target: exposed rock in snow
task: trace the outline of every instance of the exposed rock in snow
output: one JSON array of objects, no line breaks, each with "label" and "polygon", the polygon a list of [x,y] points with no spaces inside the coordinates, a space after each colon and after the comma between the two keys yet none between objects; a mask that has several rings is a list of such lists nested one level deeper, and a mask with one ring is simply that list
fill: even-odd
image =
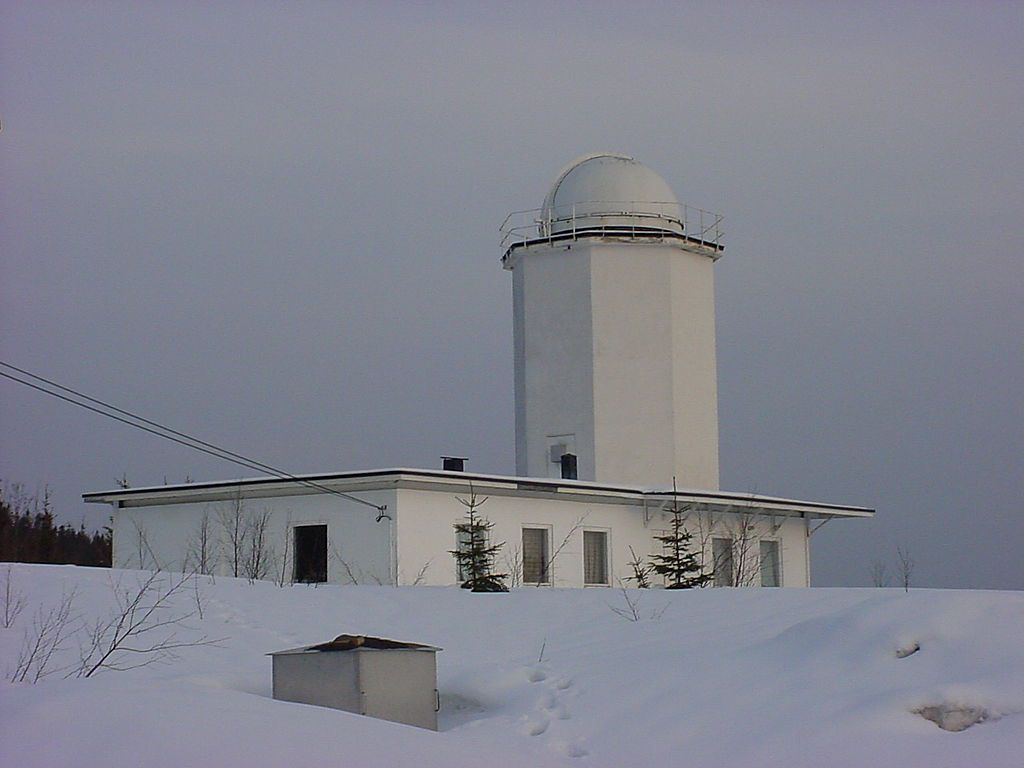
[{"label": "exposed rock in snow", "polygon": [[915,713],[936,724],[940,728],[947,731],[957,732],[965,730],[973,725],[993,718],[987,709],[982,707],[944,703],[936,705],[927,706],[914,710]]},{"label": "exposed rock in snow", "polygon": [[920,651],[920,646],[917,642],[897,648],[896,657],[902,659]]}]

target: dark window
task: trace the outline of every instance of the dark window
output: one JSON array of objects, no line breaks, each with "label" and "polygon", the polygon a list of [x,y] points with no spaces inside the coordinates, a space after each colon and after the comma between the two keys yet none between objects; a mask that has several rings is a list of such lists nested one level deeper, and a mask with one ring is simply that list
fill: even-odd
[{"label": "dark window", "polygon": [[609,585],[608,570],[608,558],[607,533],[602,531],[583,531],[584,570],[584,583],[588,585]]},{"label": "dark window", "polygon": [[566,479],[578,479],[577,456],[571,453],[567,453],[562,455],[560,459],[561,469],[561,478]]},{"label": "dark window", "polygon": [[733,542],[728,538],[714,538],[712,542],[713,547],[714,571],[714,585],[724,587],[735,586],[734,575]]},{"label": "dark window", "polygon": [[548,573],[549,559],[549,531],[545,528],[522,528],[522,553],[523,583],[532,584],[545,584],[551,581]]},{"label": "dark window", "polygon": [[295,582],[314,583],[327,582],[327,525],[306,525],[294,527],[294,547],[295,561],[294,578]]},{"label": "dark window", "polygon": [[760,561],[761,585],[765,587],[780,587],[780,572],[779,549],[778,541],[772,540],[762,540],[760,543]]}]

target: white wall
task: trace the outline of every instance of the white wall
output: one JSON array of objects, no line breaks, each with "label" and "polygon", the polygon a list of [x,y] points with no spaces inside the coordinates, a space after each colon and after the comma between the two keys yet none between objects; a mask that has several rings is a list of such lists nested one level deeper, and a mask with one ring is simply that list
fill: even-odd
[{"label": "white wall", "polygon": [[[266,539],[272,569],[267,578],[276,579],[286,546],[294,565],[292,527],[304,524],[328,525],[328,581],[333,583],[392,584],[411,584],[450,585],[456,583],[454,524],[464,518],[465,510],[455,497],[468,497],[466,493],[450,489],[403,488],[361,492],[357,495],[378,504],[387,504],[391,518],[375,523],[375,510],[328,494],[244,498],[245,514],[272,511]],[[521,549],[523,527],[547,527],[554,560],[551,571],[554,586],[583,587],[583,530],[607,531],[611,585],[632,576],[630,548],[645,561],[661,546],[653,537],[669,527],[670,516],[651,500],[647,526],[642,505],[531,496],[507,488],[480,493],[488,498],[477,511],[493,523],[493,541],[506,543],[498,562],[499,571],[521,573],[517,552]],[[233,574],[220,514],[231,511],[233,499],[132,507],[114,511],[114,566],[182,571],[204,515],[208,516],[217,551],[216,574]],[[808,586],[805,525],[800,518],[761,517],[755,519],[757,531],[752,538],[752,557],[757,557],[757,538],[779,540],[783,586]],[[735,530],[735,515],[715,513],[713,530],[704,534],[710,564],[711,537],[728,536]],[[696,545],[703,538],[695,517],[688,525]]]},{"label": "white wall", "polygon": [[[613,585],[632,576],[630,546],[644,560],[661,546],[652,537],[669,526],[669,516],[652,508],[652,518],[645,528],[643,507],[623,504],[589,503],[555,499],[520,497],[481,493],[479,498],[489,497],[477,511],[494,524],[492,541],[505,543],[498,565],[500,571],[511,571],[515,549],[520,546],[523,526],[550,526],[552,551],[566,540],[565,548],[554,558],[552,569],[554,586],[583,587],[582,529],[608,530],[610,567]],[[446,491],[399,489],[397,501],[399,584],[412,584],[422,572],[421,583],[435,585],[456,584],[456,565],[450,551],[455,548],[454,524],[463,518],[465,510],[454,497],[467,495]],[[806,565],[806,540],[804,522],[797,518],[776,518],[777,529],[772,531],[772,520],[758,517],[753,549],[756,554],[758,537],[780,541],[781,576],[783,586],[808,587]],[[713,536],[727,536],[731,517],[717,514]],[[690,525],[691,532],[698,537],[696,526]],[[710,543],[708,539],[707,559],[710,564]],[[572,532],[582,516],[579,529]]]},{"label": "white wall", "polygon": [[630,243],[590,239],[564,244],[538,245],[520,249],[512,256],[516,387],[517,475],[550,477],[549,436],[559,434],[575,434],[580,480],[647,485],[668,485],[674,476],[681,487],[716,490],[719,486],[713,258],[670,243]]},{"label": "white wall", "polygon": [[593,354],[591,312],[590,258],[587,250],[573,245],[524,249],[513,270],[513,292],[515,360],[516,472],[519,476],[550,477],[552,469],[548,452],[548,436],[572,434],[577,452],[579,479],[595,479],[593,411]]},{"label": "white wall", "polygon": [[[281,556],[287,550],[293,568],[293,526],[306,524],[326,524],[328,528],[328,582],[350,584],[353,578],[360,583],[393,583],[394,557],[391,533],[393,522],[387,518],[377,523],[375,509],[329,494],[320,493],[290,496],[244,497],[244,515],[260,514],[266,509],[273,511],[267,533],[267,549],[272,562],[272,571],[278,573],[283,564]],[[113,565],[117,567],[181,570],[194,567],[185,563],[204,516],[208,516],[217,555],[216,574],[232,576],[228,540],[219,516],[232,511],[233,498],[219,500],[154,505],[115,509],[113,516]],[[355,495],[377,504],[387,504],[390,511],[395,509],[395,491],[361,492]]]}]

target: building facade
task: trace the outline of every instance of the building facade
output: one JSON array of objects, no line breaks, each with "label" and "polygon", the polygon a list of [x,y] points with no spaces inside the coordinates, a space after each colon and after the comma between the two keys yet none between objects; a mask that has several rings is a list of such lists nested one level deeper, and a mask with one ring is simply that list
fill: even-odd
[{"label": "building facade", "polygon": [[496,564],[512,585],[545,585],[563,587],[634,585],[634,562],[646,563],[661,548],[655,537],[668,530],[674,509],[680,510],[693,537],[693,548],[718,586],[809,586],[809,541],[815,529],[831,519],[871,516],[871,509],[711,491],[650,489],[567,480],[537,479],[415,469],[393,469],[280,479],[272,478],[107,491],[85,495],[85,501],[113,506],[115,567],[193,571],[268,580],[393,585],[451,585],[460,581],[452,551],[459,546],[454,526],[465,514],[464,502],[475,496],[479,513],[493,524],[492,541],[503,545]]}]

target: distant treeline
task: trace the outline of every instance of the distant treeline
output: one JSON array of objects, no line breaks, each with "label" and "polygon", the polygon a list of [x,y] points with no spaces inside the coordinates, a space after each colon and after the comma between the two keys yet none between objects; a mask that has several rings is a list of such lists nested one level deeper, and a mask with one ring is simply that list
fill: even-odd
[{"label": "distant treeline", "polygon": [[108,527],[102,532],[88,532],[83,525],[77,528],[64,524],[55,525],[47,490],[40,496],[36,494],[26,494],[18,484],[6,485],[0,482],[0,561],[38,563],[69,564],[110,567],[112,554],[111,532]]}]

